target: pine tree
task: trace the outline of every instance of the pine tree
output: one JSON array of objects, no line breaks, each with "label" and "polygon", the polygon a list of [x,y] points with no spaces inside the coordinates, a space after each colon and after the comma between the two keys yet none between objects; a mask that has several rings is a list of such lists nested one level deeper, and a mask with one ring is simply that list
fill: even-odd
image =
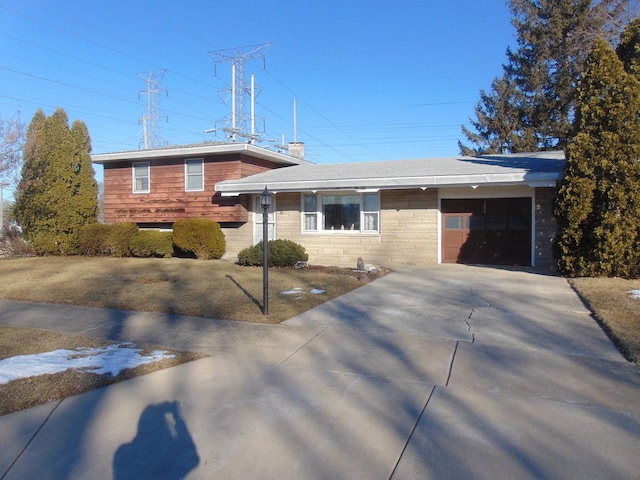
[{"label": "pine tree", "polygon": [[[499,82],[511,85],[508,97],[496,99],[502,93],[497,89],[493,89],[493,95],[487,96],[482,95],[476,110],[477,120],[470,123],[479,132],[475,135],[463,126],[463,136],[473,145],[469,148],[459,141],[461,153],[510,153],[565,148],[570,135],[575,103],[576,87],[582,72],[586,55],[596,38],[610,35],[610,31],[618,25],[630,0],[510,0],[508,4],[512,14],[512,23],[516,30],[517,46],[515,50],[507,49],[507,62],[503,67],[504,74]],[[504,103],[503,108],[493,111],[491,107],[496,103]],[[492,139],[487,147],[486,138]]]},{"label": "pine tree", "polygon": [[97,184],[93,177],[90,158],[91,144],[88,132],[84,123],[77,121],[69,129],[67,116],[63,109],[57,109],[52,116],[46,117],[40,109],[35,115],[27,131],[27,137],[23,155],[24,160],[21,179],[18,187],[14,215],[39,253],[73,254],[78,252],[77,234],[81,225],[96,222],[97,206]]},{"label": "pine tree", "polygon": [[626,72],[632,74],[640,81],[640,17],[635,19],[634,19],[624,31],[621,36],[620,42],[616,50],[617,55],[623,63]]},{"label": "pine tree", "polygon": [[521,95],[507,75],[493,81],[490,94],[481,89],[480,95],[481,99],[475,107],[476,121],[470,121],[477,134],[462,126],[463,133],[468,140],[475,144],[475,149],[467,148],[462,142],[458,142],[461,154],[466,155],[479,155],[495,153],[511,153],[531,151],[535,150],[535,140],[530,129],[523,128],[520,121],[521,115]]},{"label": "pine tree", "polygon": [[560,272],[573,276],[635,276],[639,275],[640,219],[640,129],[640,82],[632,75],[627,73],[622,62],[607,42],[599,39],[589,54],[584,75],[578,89],[575,135],[568,146],[565,173],[556,202],[555,213],[559,229],[556,245],[556,255]]}]

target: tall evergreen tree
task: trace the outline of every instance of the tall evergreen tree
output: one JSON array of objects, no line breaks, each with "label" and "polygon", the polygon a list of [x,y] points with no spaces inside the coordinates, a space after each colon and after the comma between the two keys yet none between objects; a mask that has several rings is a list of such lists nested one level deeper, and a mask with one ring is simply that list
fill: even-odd
[{"label": "tall evergreen tree", "polygon": [[476,121],[472,120],[471,124],[477,133],[476,134],[462,125],[462,130],[467,139],[475,144],[475,149],[467,147],[461,142],[457,142],[462,155],[479,155],[495,153],[512,153],[530,151],[535,148],[535,141],[531,129],[523,128],[520,119],[522,115],[522,107],[521,96],[515,85],[506,74],[493,80],[490,93],[480,90],[481,101],[475,106]]},{"label": "tall evergreen tree", "polygon": [[585,72],[578,89],[575,135],[568,147],[565,173],[556,202],[555,213],[559,229],[556,245],[556,254],[560,271],[571,276],[636,276],[640,274],[640,128],[640,82],[625,70],[624,65],[610,45],[603,40],[598,40],[588,56]]},{"label": "tall evergreen tree", "polygon": [[616,50],[617,55],[623,63],[626,72],[632,74],[640,81],[640,16],[632,21],[622,34],[620,42]]},{"label": "tall evergreen tree", "polygon": [[58,108],[51,117],[46,117],[41,110],[37,111],[28,127],[26,143],[24,147],[22,176],[18,187],[14,214],[16,219],[23,227],[27,236],[39,253],[75,254],[78,249],[78,231],[83,224],[95,222],[97,213],[97,184],[94,178],[90,158],[91,144],[86,125],[76,120],[70,130],[68,123],[68,118],[64,110]]},{"label": "tall evergreen tree", "polygon": [[[517,49],[507,49],[507,62],[503,67],[504,74],[500,81],[512,85],[507,98],[496,99],[502,93],[495,88],[492,96],[482,96],[476,108],[477,121],[470,121],[479,134],[474,134],[463,126],[463,134],[472,147],[459,143],[462,154],[495,153],[510,153],[565,148],[569,137],[574,113],[576,87],[583,70],[586,55],[596,38],[610,35],[610,30],[618,26],[631,0],[509,0],[508,4],[512,14],[512,23],[516,29]],[[491,107],[496,103],[503,103],[503,108],[493,111]],[[486,137],[494,139],[487,146]],[[504,148],[496,150],[496,145]]]}]

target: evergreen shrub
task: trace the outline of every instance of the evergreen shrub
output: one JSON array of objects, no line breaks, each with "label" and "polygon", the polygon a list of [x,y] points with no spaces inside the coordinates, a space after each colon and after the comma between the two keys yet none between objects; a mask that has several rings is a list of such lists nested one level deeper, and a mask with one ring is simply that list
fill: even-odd
[{"label": "evergreen shrub", "polygon": [[81,249],[82,253],[92,256],[102,256],[125,257],[131,254],[130,246],[132,238],[139,229],[135,223],[122,222],[124,223],[104,224],[91,224],[83,226],[80,230],[79,236]]},{"label": "evergreen shrub", "polygon": [[84,225],[96,223],[98,189],[91,163],[91,141],[86,125],[77,119],[70,128],[67,113],[59,107],[49,118],[41,109],[37,111],[28,127],[22,154],[23,162],[20,181],[15,192],[16,200],[13,210],[13,215],[38,254],[58,254],[65,255],[82,253],[78,230]]},{"label": "evergreen shrub", "polygon": [[131,239],[130,248],[131,255],[137,257],[157,257],[170,258],[173,253],[173,242],[171,232],[164,232],[148,230],[140,230],[133,235]]},{"label": "evergreen shrub", "polygon": [[173,226],[173,242],[176,247],[184,252],[191,253],[195,255],[197,259],[218,259],[222,257],[226,250],[226,243],[224,235],[218,223],[209,219],[200,218],[198,219],[180,219],[175,222]]},{"label": "evergreen shrub", "polygon": [[[268,265],[271,267],[282,267],[293,266],[299,261],[308,261],[308,254],[303,246],[290,240],[279,239],[277,240],[272,240],[267,243],[267,251]],[[263,264],[263,244],[261,240],[259,243],[253,246],[242,250],[238,255],[238,263],[242,265],[255,266]]]},{"label": "evergreen shrub", "polygon": [[97,256],[108,255],[109,253],[106,248],[106,242],[105,240],[108,234],[109,225],[96,223],[97,224],[89,224],[82,227],[79,232],[79,240],[81,251],[83,254],[91,256]]},{"label": "evergreen shrub", "polygon": [[125,257],[130,255],[130,246],[132,237],[138,230],[137,224],[133,223],[124,222],[120,223],[109,224],[109,229],[106,239],[107,245],[106,245],[111,256],[116,257]]}]

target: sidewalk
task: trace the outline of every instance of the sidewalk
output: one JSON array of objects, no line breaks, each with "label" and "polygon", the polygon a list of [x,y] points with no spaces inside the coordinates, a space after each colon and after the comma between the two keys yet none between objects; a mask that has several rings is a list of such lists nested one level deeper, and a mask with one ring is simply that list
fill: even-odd
[{"label": "sidewalk", "polygon": [[633,478],[640,476],[640,371],[622,358],[563,279],[531,273],[451,265],[398,271],[279,325],[248,324],[178,316],[0,301],[0,324],[59,330],[83,335],[152,344],[207,353],[210,357],[25,411],[0,417],[0,479],[124,478],[193,479],[302,478],[380,479],[505,478]]}]

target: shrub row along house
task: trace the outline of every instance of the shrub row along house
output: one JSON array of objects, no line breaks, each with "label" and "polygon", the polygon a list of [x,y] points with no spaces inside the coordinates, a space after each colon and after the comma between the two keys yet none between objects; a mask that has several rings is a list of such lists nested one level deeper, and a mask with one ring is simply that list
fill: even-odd
[{"label": "shrub row along house", "polygon": [[227,241],[227,257],[234,257],[238,252],[262,239],[262,208],[259,202],[260,193],[267,187],[274,197],[269,212],[269,239],[288,239],[305,246],[311,264],[345,266],[355,266],[359,256],[369,263],[384,265],[456,263],[550,267],[553,263],[551,249],[557,226],[552,213],[556,184],[562,177],[565,162],[563,152],[385,161],[336,164],[313,164],[302,159],[302,155],[286,155],[248,144],[205,144],[93,155],[91,161],[104,167],[104,222],[135,222],[142,228],[170,228],[178,218],[210,218],[220,223]]}]

